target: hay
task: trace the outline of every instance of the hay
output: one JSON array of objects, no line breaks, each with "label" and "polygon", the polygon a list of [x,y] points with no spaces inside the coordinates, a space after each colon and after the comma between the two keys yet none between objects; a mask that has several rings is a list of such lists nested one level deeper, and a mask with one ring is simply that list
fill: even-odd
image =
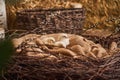
[{"label": "hay", "polygon": [[73,2],[78,3],[82,3],[86,10],[86,19],[84,27],[87,28],[89,28],[89,26],[94,24],[97,23],[99,23],[104,22],[98,26],[96,27],[100,29],[102,28],[107,29],[108,29],[113,31],[118,25],[120,19],[116,20],[114,21],[116,22],[111,22],[107,23],[102,21],[104,21],[109,18],[114,17],[118,18],[120,13],[120,4],[119,6],[120,0],[114,0],[116,1],[112,0],[43,0],[45,1],[41,0],[21,0],[20,2],[12,4],[13,5],[7,4],[7,9],[8,21],[9,29],[12,29],[16,27],[16,23],[15,21],[16,15],[16,11],[19,11],[25,9],[37,8],[44,9],[62,8],[67,8],[64,6],[68,4],[66,3],[71,3]]}]

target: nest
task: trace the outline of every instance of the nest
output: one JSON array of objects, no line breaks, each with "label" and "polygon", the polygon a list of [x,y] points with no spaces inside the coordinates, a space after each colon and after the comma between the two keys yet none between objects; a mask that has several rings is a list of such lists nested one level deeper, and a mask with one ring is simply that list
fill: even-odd
[{"label": "nest", "polygon": [[85,37],[86,37],[86,38],[95,42],[95,43],[99,43],[105,48],[109,48],[109,47],[111,43],[112,41],[113,43],[113,41],[117,43],[118,47],[120,47],[120,43],[119,40],[120,42],[120,37],[119,32],[117,33],[113,33],[107,30],[93,29],[89,29],[91,30],[88,30],[81,35]]},{"label": "nest", "polygon": [[73,58],[66,56],[64,56],[60,55],[56,57],[59,59],[55,60],[48,59],[36,57],[29,57],[25,55],[20,54],[12,56],[12,61],[9,62],[8,66],[4,75],[3,79],[12,80],[119,80],[120,76],[120,69],[119,71],[120,65],[120,53],[119,50],[116,54],[111,57],[105,59],[95,60],[90,58],[82,59],[84,58],[74,59]]},{"label": "nest", "polygon": [[[115,52],[114,51],[114,55],[110,57],[101,59],[97,59],[97,60],[90,57],[82,56],[82,54],[80,58],[73,58],[69,56],[54,54],[55,57],[57,57],[57,58],[53,58],[39,57],[31,56],[31,57],[26,55],[24,51],[23,52],[19,54],[15,54],[11,57],[11,61],[9,61],[8,65],[4,72],[2,77],[1,78],[1,79],[14,80],[119,80],[120,76],[120,68],[119,70],[120,62],[120,50],[119,50]],[[46,54],[52,54],[50,53],[43,53]]]}]

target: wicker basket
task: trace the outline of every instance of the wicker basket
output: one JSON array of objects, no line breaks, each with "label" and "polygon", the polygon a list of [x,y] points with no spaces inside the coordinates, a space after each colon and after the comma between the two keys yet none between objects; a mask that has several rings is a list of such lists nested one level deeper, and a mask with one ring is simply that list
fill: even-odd
[{"label": "wicker basket", "polygon": [[85,9],[81,8],[76,8],[74,9],[50,9],[46,10],[36,9],[22,10],[24,11],[17,12],[17,24],[18,28],[28,30],[32,30],[36,28],[37,27],[39,31],[36,32],[43,33],[53,33],[64,32],[69,33],[80,34],[80,33],[82,30],[83,24],[85,17]]}]

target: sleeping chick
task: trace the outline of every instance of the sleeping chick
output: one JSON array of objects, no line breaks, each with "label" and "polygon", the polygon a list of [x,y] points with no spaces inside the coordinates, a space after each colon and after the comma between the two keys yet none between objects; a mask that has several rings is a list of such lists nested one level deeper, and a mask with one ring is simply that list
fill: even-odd
[{"label": "sleeping chick", "polygon": [[41,36],[40,38],[45,44],[52,43],[50,44],[56,46],[54,47],[59,47],[66,48],[67,45],[69,45],[69,39],[67,34],[65,33],[58,33],[54,34],[49,34]]},{"label": "sleeping chick", "polygon": [[91,52],[95,55],[96,55],[97,58],[103,58],[107,55],[108,55],[107,51],[99,44],[96,44],[92,46]]},{"label": "sleeping chick", "polygon": [[43,42],[45,45],[53,45],[55,43],[55,39],[52,37],[50,37],[44,36],[40,38]]},{"label": "sleeping chick", "polygon": [[68,44],[69,46],[70,41],[69,43],[69,39],[67,35],[68,34],[63,34],[59,37],[59,41],[55,42],[55,46],[66,48],[67,46]]}]

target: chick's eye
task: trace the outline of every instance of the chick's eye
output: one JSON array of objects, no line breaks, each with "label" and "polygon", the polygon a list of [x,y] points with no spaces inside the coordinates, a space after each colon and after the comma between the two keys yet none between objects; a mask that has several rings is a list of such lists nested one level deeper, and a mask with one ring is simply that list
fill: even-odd
[{"label": "chick's eye", "polygon": [[84,37],[83,40],[83,41],[87,41]]}]

